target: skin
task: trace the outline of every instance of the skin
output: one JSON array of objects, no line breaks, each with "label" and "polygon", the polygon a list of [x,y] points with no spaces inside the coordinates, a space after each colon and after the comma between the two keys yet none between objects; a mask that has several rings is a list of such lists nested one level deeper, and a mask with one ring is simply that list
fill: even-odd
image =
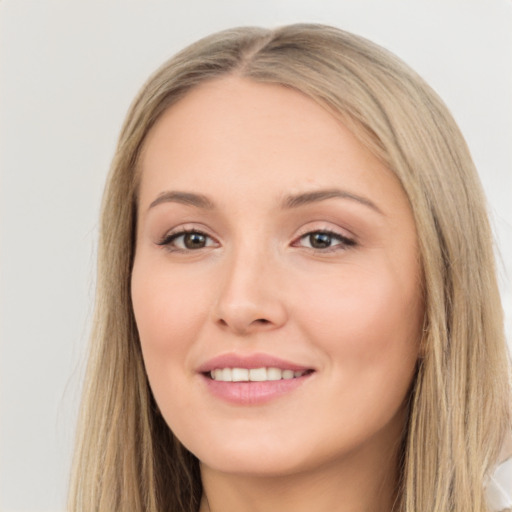
[{"label": "skin", "polygon": [[[406,196],[394,175],[327,111],[303,94],[277,85],[259,84],[235,76],[200,85],[165,113],[148,135],[140,163],[141,175],[136,250],[132,279],[133,305],[150,386],[166,422],[184,445],[200,459],[205,494],[200,511],[363,511],[390,510],[394,496],[397,463],[396,454],[406,419],[405,399],[415,372],[423,314],[415,225]],[[272,355],[315,370],[296,390],[259,405],[238,405],[213,396],[197,368],[213,357],[228,353],[247,355],[257,352]],[[290,206],[288,196],[334,189],[344,191],[341,197],[319,198]],[[207,235],[196,248],[187,249],[184,237],[169,238],[184,229],[197,230]],[[190,204],[165,193],[177,191],[204,195],[212,205]],[[331,231],[326,249],[317,247],[308,233]]]}]

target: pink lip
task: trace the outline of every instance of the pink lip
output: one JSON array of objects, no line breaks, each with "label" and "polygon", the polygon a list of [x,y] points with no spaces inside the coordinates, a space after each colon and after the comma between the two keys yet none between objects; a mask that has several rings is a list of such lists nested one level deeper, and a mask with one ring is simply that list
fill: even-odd
[{"label": "pink lip", "polygon": [[225,354],[216,357],[199,366],[197,370],[211,395],[231,404],[240,406],[261,405],[288,394],[294,391],[311,378],[314,372],[310,370],[304,375],[297,378],[274,381],[256,382],[230,382],[216,381],[210,378],[209,372],[218,368],[245,368],[250,369],[266,367],[274,367],[284,370],[303,371],[314,369],[265,354],[253,354],[246,356],[235,354]]},{"label": "pink lip", "polygon": [[303,371],[312,369],[313,368],[301,365],[272,356],[265,354],[261,354],[257,353],[249,355],[241,355],[232,353],[228,353],[215,357],[200,365],[197,370],[200,373],[207,373],[218,368],[243,368],[252,369],[266,367],[274,367],[284,370]]}]

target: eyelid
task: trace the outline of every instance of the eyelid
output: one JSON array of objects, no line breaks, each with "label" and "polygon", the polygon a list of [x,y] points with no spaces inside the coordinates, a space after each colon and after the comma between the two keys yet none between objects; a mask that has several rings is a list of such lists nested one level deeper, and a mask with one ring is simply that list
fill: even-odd
[{"label": "eyelid", "polygon": [[[192,224],[190,225],[182,225],[171,229],[165,232],[163,236],[158,239],[155,244],[163,247],[173,252],[193,252],[208,248],[221,246],[219,240],[209,233],[207,229]],[[302,227],[292,241],[291,246],[300,247],[303,239],[316,233],[321,233],[331,236],[339,242],[334,245],[324,248],[319,248],[302,246],[304,248],[319,253],[325,253],[340,250],[345,250],[358,244],[357,240],[355,236],[346,234],[344,229],[323,225],[313,226],[309,224]],[[213,243],[194,249],[177,247],[172,245],[173,241],[180,237],[191,233],[195,233],[203,236]]]},{"label": "eyelid", "polygon": [[312,233],[317,232],[324,232],[332,234],[348,240],[353,240],[354,242],[358,241],[356,235],[346,228],[341,227],[329,221],[312,221],[305,224],[298,229],[296,238]]},{"label": "eyelid", "polygon": [[173,241],[182,236],[193,233],[201,235],[214,242],[216,246],[220,245],[218,240],[204,229],[191,225],[186,225],[184,226],[180,226],[167,231],[156,243],[156,245],[164,247],[173,252],[187,252],[200,251],[198,250],[213,247],[209,244],[203,248],[195,249],[184,249],[177,247],[171,245]]},{"label": "eyelid", "polygon": [[299,246],[300,241],[309,236],[316,233],[321,233],[326,234],[338,240],[341,243],[325,248],[303,247],[306,249],[319,253],[327,253],[341,250],[345,250],[358,244],[357,239],[352,235],[345,234],[343,230],[331,227],[321,226],[316,227],[310,226],[305,226],[300,231],[298,235],[294,239],[291,246]]}]

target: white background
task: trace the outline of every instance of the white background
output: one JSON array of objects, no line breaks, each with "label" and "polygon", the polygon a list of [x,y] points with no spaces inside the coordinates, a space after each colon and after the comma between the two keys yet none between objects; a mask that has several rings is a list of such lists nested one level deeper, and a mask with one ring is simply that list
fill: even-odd
[{"label": "white background", "polygon": [[124,114],[140,85],[157,66],[186,44],[213,31],[237,25],[273,26],[298,21],[326,22],[359,33],[392,50],[423,75],[445,100],[465,134],[487,192],[503,262],[500,272],[509,334],[511,330],[512,218],[512,2],[508,0],[280,0],[247,2],[238,0],[135,1],[4,0],[0,2],[0,198],[1,253],[0,454],[0,510],[5,511],[64,511],[64,507],[74,426],[93,298],[97,218],[102,187]]}]

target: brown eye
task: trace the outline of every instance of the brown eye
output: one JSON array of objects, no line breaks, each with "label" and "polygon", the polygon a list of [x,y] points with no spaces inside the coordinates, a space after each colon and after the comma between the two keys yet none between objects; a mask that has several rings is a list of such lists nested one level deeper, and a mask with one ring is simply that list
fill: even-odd
[{"label": "brown eye", "polygon": [[300,245],[309,249],[326,250],[344,249],[350,246],[354,246],[356,244],[355,240],[346,237],[338,233],[327,231],[315,231],[303,235],[300,239]]},{"label": "brown eye", "polygon": [[203,248],[216,246],[217,244],[211,237],[199,231],[181,231],[165,236],[157,245],[165,246],[170,250],[183,251],[196,250],[203,249]]},{"label": "brown eye", "polygon": [[317,233],[312,233],[308,235],[309,239],[309,245],[313,248],[319,249],[323,249],[327,248],[331,246],[333,242],[333,238],[331,234],[320,232],[315,232]]},{"label": "brown eye", "polygon": [[182,235],[183,239],[183,245],[188,249],[197,249],[205,247],[207,241],[207,237],[201,233],[192,232],[194,233],[189,233]]}]

